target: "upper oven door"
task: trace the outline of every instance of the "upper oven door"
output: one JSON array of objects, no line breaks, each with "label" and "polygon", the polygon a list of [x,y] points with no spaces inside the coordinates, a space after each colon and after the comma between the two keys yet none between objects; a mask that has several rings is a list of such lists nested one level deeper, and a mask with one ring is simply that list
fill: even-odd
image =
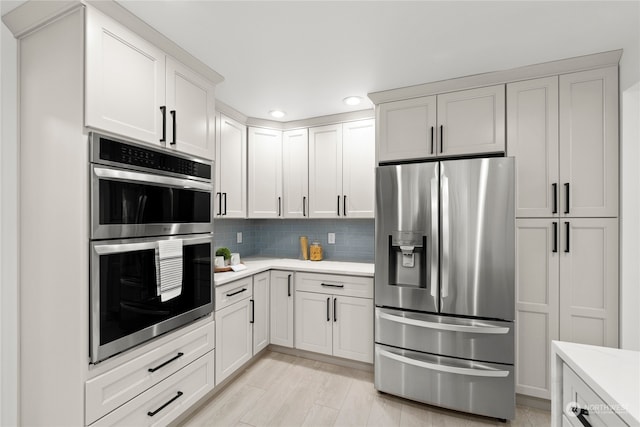
[{"label": "upper oven door", "polygon": [[105,239],[212,232],[212,183],[189,179],[173,177],[96,164],[91,164],[91,239]]}]

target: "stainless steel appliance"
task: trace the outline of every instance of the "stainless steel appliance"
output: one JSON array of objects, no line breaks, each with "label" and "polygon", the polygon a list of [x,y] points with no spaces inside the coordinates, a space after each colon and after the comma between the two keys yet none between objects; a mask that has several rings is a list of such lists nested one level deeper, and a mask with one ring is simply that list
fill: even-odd
[{"label": "stainless steel appliance", "polygon": [[212,219],[213,163],[141,144],[94,133],[90,135],[91,149],[91,181],[90,302],[90,362],[96,363],[150,339],[184,325],[213,311],[213,224]]},{"label": "stainless steel appliance", "polygon": [[512,419],[515,415],[514,325],[515,301],[514,291],[515,267],[514,159],[502,157],[381,166],[377,170],[375,281],[375,385],[378,390],[426,403],[502,419]]}]

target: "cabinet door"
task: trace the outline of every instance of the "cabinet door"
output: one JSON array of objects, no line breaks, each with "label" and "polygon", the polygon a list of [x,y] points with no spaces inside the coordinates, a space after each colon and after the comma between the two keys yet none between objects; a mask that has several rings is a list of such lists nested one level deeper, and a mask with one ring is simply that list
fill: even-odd
[{"label": "cabinet door", "polygon": [[332,305],[332,299],[331,295],[296,291],[295,296],[295,348],[330,355],[332,354],[332,320],[331,315]]},{"label": "cabinet door", "polygon": [[343,216],[357,218],[374,218],[375,200],[375,121],[371,119],[347,123],[343,124],[343,139],[342,148],[343,172],[342,176],[343,180]]},{"label": "cabinet door", "polygon": [[618,213],[618,70],[616,66],[607,68],[564,75],[560,75],[560,170],[563,189],[561,214],[568,217],[616,217]]},{"label": "cabinet door", "polygon": [[264,272],[253,276],[253,311],[252,315],[253,327],[253,356],[269,345],[270,309],[270,272]]},{"label": "cabinet door", "polygon": [[216,168],[217,174],[216,187],[215,214],[220,217],[241,218],[246,217],[246,161],[247,157],[246,140],[246,127],[220,113],[218,142],[216,146]]},{"label": "cabinet door", "polygon": [[558,76],[507,84],[507,154],[516,158],[516,217],[545,217],[558,216],[559,209],[559,157],[558,134]]},{"label": "cabinet door", "polygon": [[463,155],[484,153],[505,152],[505,85],[499,85],[487,87],[449,93],[437,96],[438,113],[438,155]]},{"label": "cabinet door", "polygon": [[436,149],[436,96],[430,96],[406,100],[385,103],[378,105],[376,111],[378,127],[377,132],[377,161],[381,162],[435,157]]},{"label": "cabinet door", "polygon": [[86,126],[111,132],[157,145],[161,145],[163,115],[160,107],[165,105],[165,54],[159,49],[93,8],[87,8],[86,49],[86,93],[85,122]]},{"label": "cabinet door", "polygon": [[218,385],[225,379],[252,357],[252,330],[250,321],[251,317],[250,299],[248,298],[220,310],[215,313],[216,334],[216,353],[215,374],[216,385]]},{"label": "cabinet door", "polygon": [[309,176],[308,161],[309,154],[308,147],[308,129],[294,130],[283,132],[283,148],[282,152],[283,170],[283,203],[284,207],[283,212],[285,218],[301,218],[309,216],[308,203],[309,198],[308,193],[309,186],[308,181]]},{"label": "cabinet door", "polygon": [[309,212],[311,218],[334,218],[342,216],[342,124],[309,128]]},{"label": "cabinet door", "polygon": [[540,398],[549,399],[551,395],[550,364],[551,341],[559,338],[559,283],[560,267],[559,222],[549,219],[516,219],[516,226],[516,362],[516,392]]},{"label": "cabinet door", "polygon": [[358,298],[342,296],[333,296],[333,355],[337,356],[369,363],[373,363],[373,299]]},{"label": "cabinet door", "polygon": [[248,134],[249,157],[248,182],[248,218],[277,218],[282,217],[283,206],[282,189],[282,131],[250,127]]},{"label": "cabinet door", "polygon": [[293,294],[294,290],[294,277],[293,272],[285,271],[271,271],[270,313],[270,343],[291,348],[294,344],[293,330],[294,300]]},{"label": "cabinet door", "polygon": [[616,218],[579,218],[561,221],[561,282],[560,291],[560,340],[600,346],[618,347],[618,223]]},{"label": "cabinet door", "polygon": [[215,115],[214,86],[204,78],[187,67],[167,56],[166,63],[166,83],[167,125],[166,146],[183,152],[209,159],[213,159],[215,155],[214,120]]}]

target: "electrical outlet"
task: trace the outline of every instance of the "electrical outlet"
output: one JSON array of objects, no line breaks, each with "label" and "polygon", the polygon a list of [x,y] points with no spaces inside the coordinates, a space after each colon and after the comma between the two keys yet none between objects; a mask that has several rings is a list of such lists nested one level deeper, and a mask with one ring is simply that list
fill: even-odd
[{"label": "electrical outlet", "polygon": [[237,242],[238,244],[242,243],[242,238],[243,240],[242,233],[243,232],[237,232]]},{"label": "electrical outlet", "polygon": [[335,233],[328,233],[328,244],[335,244]]}]

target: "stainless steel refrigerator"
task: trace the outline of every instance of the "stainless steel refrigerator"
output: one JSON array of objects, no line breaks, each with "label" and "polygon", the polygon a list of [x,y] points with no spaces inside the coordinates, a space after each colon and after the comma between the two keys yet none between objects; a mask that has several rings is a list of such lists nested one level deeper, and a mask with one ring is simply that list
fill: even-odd
[{"label": "stainless steel refrigerator", "polygon": [[375,279],[375,387],[380,391],[447,408],[503,419],[513,419],[515,415],[514,323],[515,303],[514,293],[515,271],[514,163],[512,158],[502,157],[381,166],[377,168]]}]

